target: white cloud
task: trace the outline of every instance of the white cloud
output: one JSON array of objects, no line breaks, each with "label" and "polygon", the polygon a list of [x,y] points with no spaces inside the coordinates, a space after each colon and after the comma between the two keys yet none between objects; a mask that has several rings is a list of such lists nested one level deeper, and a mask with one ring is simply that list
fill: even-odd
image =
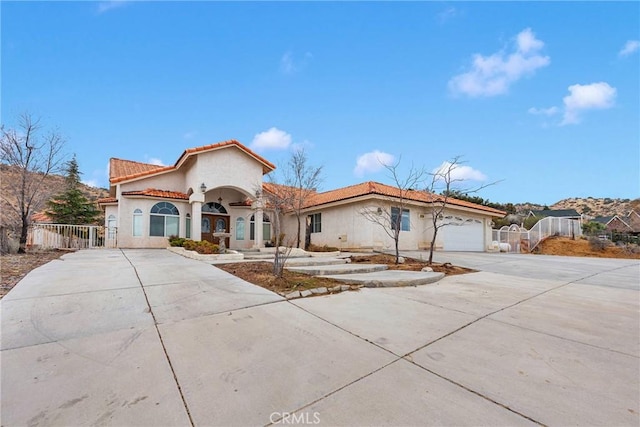
[{"label": "white cloud", "polygon": [[373,173],[382,170],[385,166],[389,166],[394,164],[396,160],[394,156],[388,153],[382,152],[378,150],[374,150],[374,151],[363,154],[357,157],[356,164],[353,172],[357,177],[361,177],[368,173]]},{"label": "white cloud", "polygon": [[599,82],[586,85],[576,84],[568,87],[570,94],[562,99],[565,107],[563,119],[560,125],[575,124],[580,122],[582,112],[589,110],[600,109],[607,109],[613,107],[617,93],[616,88],[612,87],[606,82]]},{"label": "white cloud", "polygon": [[458,11],[454,7],[450,6],[444,10],[437,15],[439,21],[442,25],[448,21],[458,15]]},{"label": "white cloud", "polygon": [[631,55],[632,54],[636,52],[640,49],[640,41],[636,40],[628,40],[623,48],[619,51],[618,55],[622,57]]},{"label": "white cloud", "polygon": [[432,170],[432,174],[441,177],[448,174],[450,171],[449,179],[450,183],[458,181],[486,181],[487,177],[481,172],[469,166],[457,164],[453,164],[445,160],[440,166]]},{"label": "white cloud", "polygon": [[558,107],[554,106],[553,107],[545,108],[537,108],[533,107],[529,108],[528,112],[531,114],[538,115],[542,115],[551,116],[560,113],[560,109]]},{"label": "white cloud", "polygon": [[550,64],[550,58],[539,53],[544,46],[544,42],[535,38],[535,35],[529,27],[516,35],[515,46],[510,53],[500,51],[489,56],[474,54],[470,71],[454,76],[449,82],[449,88],[452,93],[475,97],[500,95],[508,92],[510,85],[526,76],[534,74],[536,70]]},{"label": "white cloud", "polygon": [[301,58],[295,58],[292,51],[286,51],[283,55],[280,61],[280,71],[284,74],[293,74],[305,68],[313,57],[313,56],[310,52],[306,52]]},{"label": "white cloud", "polygon": [[250,146],[251,149],[258,150],[267,150],[271,149],[278,150],[286,149],[291,145],[292,141],[291,135],[284,131],[280,130],[275,127],[272,127],[266,131],[256,134]]},{"label": "white cloud", "polygon": [[98,13],[101,14],[114,9],[119,8],[125,5],[129,1],[125,0],[113,0],[109,1],[103,1],[98,3]]},{"label": "white cloud", "polygon": [[96,188],[99,187],[98,181],[94,179],[90,180],[82,180],[81,182],[85,185]]},{"label": "white cloud", "polygon": [[151,157],[147,155],[145,155],[145,163],[161,166],[166,166],[161,159],[155,157]]}]

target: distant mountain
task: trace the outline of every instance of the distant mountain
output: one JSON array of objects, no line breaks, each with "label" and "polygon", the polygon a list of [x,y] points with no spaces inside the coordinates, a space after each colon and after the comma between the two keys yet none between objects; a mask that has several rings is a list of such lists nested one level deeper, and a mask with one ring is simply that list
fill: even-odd
[{"label": "distant mountain", "polygon": [[[0,199],[0,225],[7,227],[9,230],[14,231],[18,230],[21,223],[18,214],[10,205],[10,203],[17,205],[12,189],[19,181],[19,170],[11,166],[0,164],[0,189],[2,196]],[[65,177],[60,175],[51,175],[46,178],[43,187],[42,196],[35,204],[32,214],[42,211],[46,206],[46,201],[50,199],[55,195],[61,193],[65,190]],[[94,201],[100,198],[108,197],[108,190],[101,188],[96,188],[81,184],[81,189],[84,195],[90,200]]]},{"label": "distant mountain", "polygon": [[[618,214],[627,215],[629,211],[634,210],[640,212],[640,199],[619,199],[586,197],[588,198],[569,198],[561,200],[552,205],[548,206],[551,209],[574,209],[579,213],[585,215],[586,219],[603,216],[612,216]],[[530,210],[540,210],[546,206],[532,203],[515,204],[517,213],[526,213]]]}]

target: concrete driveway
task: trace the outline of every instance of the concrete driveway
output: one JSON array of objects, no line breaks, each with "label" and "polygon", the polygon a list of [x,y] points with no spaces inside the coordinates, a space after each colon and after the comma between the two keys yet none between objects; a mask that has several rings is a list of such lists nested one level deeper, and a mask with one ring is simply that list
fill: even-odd
[{"label": "concrete driveway", "polygon": [[161,250],[90,250],[69,254],[32,272],[1,301],[1,425],[131,425],[178,426],[298,424],[347,425],[638,425],[640,421],[640,263],[636,261],[498,254],[439,253],[438,260],[474,267],[481,272],[446,278],[435,284],[409,288],[366,289],[329,296],[286,301],[277,295],[240,280],[212,266]]}]

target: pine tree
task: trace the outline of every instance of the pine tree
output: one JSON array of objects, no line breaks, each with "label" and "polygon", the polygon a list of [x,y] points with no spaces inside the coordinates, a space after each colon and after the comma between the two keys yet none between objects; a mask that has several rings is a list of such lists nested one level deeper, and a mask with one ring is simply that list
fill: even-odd
[{"label": "pine tree", "polygon": [[65,168],[66,175],[65,179],[66,187],[66,191],[55,196],[47,202],[48,209],[47,213],[52,218],[55,223],[79,225],[84,224],[90,224],[94,222],[98,216],[99,212],[94,203],[88,200],[80,189],[80,173],[75,154],[72,159],[66,163]]}]

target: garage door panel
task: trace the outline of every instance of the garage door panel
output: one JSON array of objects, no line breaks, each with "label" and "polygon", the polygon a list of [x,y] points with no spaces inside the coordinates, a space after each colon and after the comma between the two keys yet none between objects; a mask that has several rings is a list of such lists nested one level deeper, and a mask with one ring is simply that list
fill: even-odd
[{"label": "garage door panel", "polygon": [[440,230],[443,235],[442,239],[443,245],[443,249],[447,251],[484,251],[484,225],[473,220],[471,221],[465,221],[460,225],[454,225],[452,224],[444,226]]}]

